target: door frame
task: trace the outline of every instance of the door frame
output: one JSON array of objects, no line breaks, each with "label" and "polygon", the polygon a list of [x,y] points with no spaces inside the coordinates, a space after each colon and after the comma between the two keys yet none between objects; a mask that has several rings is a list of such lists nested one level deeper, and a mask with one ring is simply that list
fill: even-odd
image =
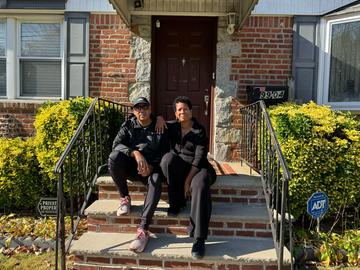
[{"label": "door frame", "polygon": [[157,57],[156,52],[156,40],[155,36],[156,34],[155,27],[155,23],[158,18],[169,20],[174,19],[174,20],[185,19],[200,19],[209,20],[209,24],[212,28],[213,34],[213,40],[211,45],[210,43],[212,53],[211,58],[212,67],[211,68],[214,75],[211,79],[210,94],[210,103],[209,114],[210,112],[209,126],[210,134],[208,134],[209,140],[209,153],[212,154],[214,153],[214,144],[213,146],[214,138],[214,109],[215,105],[214,102],[215,98],[214,96],[215,92],[216,74],[216,55],[217,35],[218,21],[218,17],[178,16],[152,16],[151,21],[151,72],[150,95],[151,103],[155,109],[157,105],[155,96],[156,94],[156,74],[155,70],[157,64],[156,61]]}]

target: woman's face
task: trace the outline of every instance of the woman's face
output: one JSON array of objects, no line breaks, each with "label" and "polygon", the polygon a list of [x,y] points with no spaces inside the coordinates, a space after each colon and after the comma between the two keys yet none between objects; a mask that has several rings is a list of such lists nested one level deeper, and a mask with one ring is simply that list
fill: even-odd
[{"label": "woman's face", "polygon": [[192,117],[192,110],[190,110],[187,104],[179,102],[180,103],[176,103],[176,108],[175,115],[179,122],[183,122],[190,121]]}]

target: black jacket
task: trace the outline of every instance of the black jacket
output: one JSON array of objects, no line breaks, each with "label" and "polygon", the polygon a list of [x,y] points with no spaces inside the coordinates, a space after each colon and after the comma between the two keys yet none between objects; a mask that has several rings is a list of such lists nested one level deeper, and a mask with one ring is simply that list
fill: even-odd
[{"label": "black jacket", "polygon": [[155,165],[159,165],[162,157],[165,153],[169,151],[169,146],[167,132],[163,134],[157,134],[155,131],[156,120],[152,115],[152,123],[147,127],[142,127],[139,123],[136,117],[132,117],[132,118],[123,123],[116,137],[113,142],[113,151],[119,151],[129,156],[133,150],[137,150],[141,152],[149,164]]},{"label": "black jacket", "polygon": [[170,121],[166,123],[168,127],[171,150],[182,158],[186,162],[191,164],[196,167],[200,168],[204,168],[208,166],[207,154],[208,152],[208,140],[205,129],[194,117],[193,120],[193,125],[191,130],[182,138],[181,131],[181,127],[179,122],[175,121]]}]

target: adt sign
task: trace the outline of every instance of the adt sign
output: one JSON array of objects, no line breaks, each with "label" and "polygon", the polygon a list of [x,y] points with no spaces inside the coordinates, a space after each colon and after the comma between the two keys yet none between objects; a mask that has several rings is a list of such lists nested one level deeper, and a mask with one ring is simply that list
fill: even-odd
[{"label": "adt sign", "polygon": [[323,216],[327,211],[329,207],[329,203],[328,196],[323,192],[316,192],[311,195],[307,202],[307,210],[308,214],[312,216],[314,218],[319,218]]}]

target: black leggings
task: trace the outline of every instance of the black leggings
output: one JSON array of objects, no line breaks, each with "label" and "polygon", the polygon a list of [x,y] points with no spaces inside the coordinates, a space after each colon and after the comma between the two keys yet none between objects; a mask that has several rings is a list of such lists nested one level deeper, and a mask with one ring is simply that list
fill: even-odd
[{"label": "black leggings", "polygon": [[[190,188],[191,196],[190,226],[189,231],[191,237],[200,238],[206,239],[208,234],[208,228],[211,215],[212,207],[210,191],[210,184],[209,170],[206,168],[201,168],[199,172],[193,177]],[[191,164],[186,162],[180,157],[174,153],[171,152],[164,155],[161,161],[160,166],[165,177],[167,178],[168,186],[169,204],[173,207],[180,207],[185,200],[184,193],[184,186],[185,180],[191,168]]]}]

